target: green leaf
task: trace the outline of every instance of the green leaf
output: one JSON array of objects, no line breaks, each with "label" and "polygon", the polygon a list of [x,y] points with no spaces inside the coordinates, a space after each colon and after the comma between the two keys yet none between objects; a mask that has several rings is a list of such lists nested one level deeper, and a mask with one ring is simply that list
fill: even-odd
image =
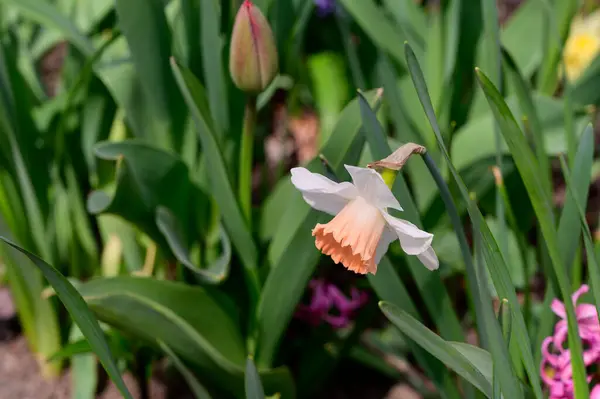
[{"label": "green leaf", "polygon": [[508,107],[500,94],[493,85],[481,71],[477,70],[477,76],[491,108],[500,127],[502,133],[512,154],[520,174],[523,180],[536,214],[551,260],[568,316],[569,346],[573,354],[573,373],[575,385],[576,398],[582,398],[589,395],[588,388],[585,378],[585,370],[581,356],[582,350],[581,342],[577,333],[577,323],[573,305],[570,299],[570,289],[569,278],[562,260],[558,244],[558,239],[553,220],[553,211],[550,198],[549,198],[539,177],[540,172],[538,164],[526,140]]},{"label": "green leaf", "polygon": [[[538,370],[533,361],[530,341],[525,323],[514,288],[507,267],[496,242],[493,237],[479,210],[470,197],[469,193],[456,169],[452,164],[446,148],[429,98],[425,81],[415,56],[410,47],[405,46],[410,73],[418,93],[420,101],[434,131],[440,148],[463,198],[468,203],[468,211],[478,237],[481,241],[481,247],[496,290],[501,298],[507,298],[514,312],[515,324],[514,328],[517,342],[522,353],[523,361],[528,375],[532,383],[536,397],[542,398],[539,380]],[[486,319],[484,324],[494,352],[494,358],[499,367],[504,367],[505,382],[502,389],[509,390],[517,390],[516,384],[507,384],[508,380],[514,380],[514,375],[511,379],[512,370],[506,359],[506,348],[503,342],[502,336],[488,302],[484,299],[488,294],[484,291],[481,300],[487,310],[484,314]],[[513,397],[519,397],[520,395],[512,393]],[[504,391],[505,395],[510,396],[508,391]]]},{"label": "green leaf", "polygon": [[[448,339],[459,340],[464,339],[460,324],[448,295],[438,273],[433,273],[425,268],[415,256],[407,256],[406,260],[431,317],[442,335]],[[376,159],[382,159],[392,153],[384,132],[375,114],[359,92],[359,103],[369,145],[370,152],[376,154]],[[392,191],[403,205],[404,210],[403,217],[418,226],[421,224],[418,212],[403,177],[399,174],[396,178]],[[417,357],[435,381],[437,376],[437,382],[439,389],[449,394],[453,393],[451,389],[444,385],[447,377],[444,372],[437,369],[437,364],[432,364],[430,360],[416,352]],[[387,300],[391,284],[396,283],[393,289],[399,293],[404,290],[403,286],[398,284],[398,279],[391,278],[387,272],[389,281],[383,284],[379,278],[375,276],[369,280],[377,283],[375,289],[382,299]],[[385,256],[379,266],[388,263]],[[428,293],[432,291],[438,293],[435,298]],[[374,159],[368,158],[363,161],[369,162]]]},{"label": "green leaf", "polygon": [[[162,341],[185,361],[196,366],[212,381],[232,394],[239,395],[243,393],[244,364],[246,356],[243,340],[236,322],[231,319],[229,310],[233,304],[217,292],[176,282],[155,280],[150,278],[118,277],[106,279],[96,279],[81,285],[80,291],[92,309],[100,319],[122,330],[151,343]],[[292,389],[290,378],[286,370],[278,369],[264,371],[265,388],[270,391],[280,390],[288,392]]]},{"label": "green leaf", "polygon": [[598,104],[600,101],[600,93],[594,89],[600,83],[600,56],[597,56],[578,79],[571,85],[571,95],[574,102],[578,105],[583,106],[591,104]]},{"label": "green leaf", "polygon": [[61,32],[82,53],[87,56],[91,56],[94,51],[94,47],[92,43],[73,23],[68,17],[60,13],[58,9],[52,5],[50,1],[30,0],[0,0],[0,3],[4,2],[9,5],[15,7],[28,16],[40,24],[49,26]]},{"label": "green leaf", "polygon": [[340,0],[340,2],[352,17],[376,45],[389,53],[400,64],[405,65],[405,61],[398,44],[404,42],[406,38],[389,20],[381,9],[377,6],[373,0],[353,1],[355,0]]},{"label": "green leaf", "polygon": [[265,395],[261,380],[257,370],[252,359],[248,358],[246,361],[245,384],[246,399],[264,399]]},{"label": "green leaf", "polygon": [[544,93],[550,95],[554,94],[559,80],[559,70],[564,44],[567,38],[572,20],[579,8],[578,0],[568,0],[557,2],[550,2],[546,0],[538,2],[545,7],[544,13],[545,21],[543,32],[545,36],[545,40],[543,44],[542,49],[544,56],[537,80],[539,90]]},{"label": "green leaf", "polygon": [[[558,235],[559,249],[562,256],[563,263],[566,265],[572,265],[574,261],[580,240],[580,225],[577,213],[577,205],[572,195],[567,195],[560,218],[558,228]],[[573,165],[571,190],[576,190],[576,196],[581,199],[586,203],[587,196],[589,192],[591,160],[593,158],[592,151],[593,145],[590,145],[589,137],[591,130],[589,124],[581,138],[577,153]],[[542,357],[541,346],[542,340],[552,334],[555,322],[555,316],[550,305],[556,294],[552,283],[547,288],[543,302],[544,306],[539,317],[538,330],[536,336],[536,362],[539,363]]]},{"label": "green leaf", "polygon": [[112,197],[103,191],[95,191],[88,199],[87,209],[93,214],[103,214],[108,213],[118,215],[137,226],[164,248],[169,248],[178,259],[206,282],[216,283],[223,279],[227,264],[221,263],[213,265],[214,269],[202,270],[195,267],[189,259],[187,253],[189,245],[199,234],[201,226],[197,225],[200,203],[208,204],[208,199],[190,180],[188,169],[182,160],[171,154],[135,140],[128,140],[116,143],[112,142],[98,143],[95,148],[96,155],[102,159],[118,161],[116,189]]},{"label": "green leaf", "polygon": [[541,63],[543,52],[544,31],[543,27],[545,16],[545,8],[541,1],[526,1],[515,11],[504,27],[501,32],[501,40],[502,44],[514,59],[516,64],[525,77],[531,77]]},{"label": "green leaf", "polygon": [[405,334],[429,352],[466,380],[475,386],[489,398],[491,397],[492,388],[491,383],[475,366],[452,345],[438,336],[404,311],[391,304],[384,302],[380,302],[379,306],[388,319]]},{"label": "green leaf", "polygon": [[48,264],[40,258],[5,238],[0,236],[0,239],[10,246],[21,252],[29,258],[39,269],[54,289],[56,293],[83,334],[88,340],[106,371],[121,393],[126,398],[133,399],[122,379],[119,371],[112,357],[102,331],[96,319],[92,314],[79,293],[55,268]]},{"label": "green leaf", "polygon": [[[293,197],[287,202],[287,210],[282,216],[268,251],[267,257],[271,270],[265,282],[257,309],[258,343],[256,358],[257,363],[262,366],[271,364],[279,341],[307,284],[320,256],[314,245],[314,240],[310,234],[310,230],[316,223],[324,221],[325,215],[310,208],[304,201],[299,192],[295,192]],[[361,126],[358,101],[356,98],[343,110],[332,134],[322,148],[322,154],[336,173],[341,176],[344,163],[355,164],[358,160],[365,139],[358,133]],[[374,105],[380,103],[381,91],[373,91],[366,94],[368,101]],[[310,171],[323,173],[321,160],[315,159],[308,164],[307,167]]]},{"label": "green leaf", "polygon": [[408,41],[419,48],[425,48],[425,42],[427,23],[427,17],[421,8],[419,4],[411,0],[384,0],[383,2],[397,22],[397,23],[405,33]]},{"label": "green leaf", "polygon": [[223,51],[225,43],[220,31],[221,11],[221,2],[213,0],[200,0],[201,4],[200,12],[201,40],[201,46],[202,56],[204,75],[204,80],[209,101],[212,119],[214,123],[214,135],[220,139],[229,131],[229,104],[227,98],[227,86],[224,75],[223,56]]},{"label": "green leaf", "polygon": [[179,65],[172,58],[171,65],[178,85],[183,94],[197,127],[203,150],[209,170],[209,179],[213,195],[219,205],[219,209],[226,229],[236,250],[239,254],[242,262],[249,271],[257,268],[258,256],[252,235],[245,221],[230,182],[224,159],[213,129],[203,88],[190,71]]},{"label": "green leaf", "polygon": [[[33,243],[36,249],[44,258],[51,259],[54,253],[47,235],[50,231],[45,221],[48,217],[47,198],[44,192],[48,187],[46,163],[39,161],[42,154],[33,147],[33,142],[39,138],[30,118],[31,103],[27,96],[22,78],[12,60],[11,54],[0,45],[0,123],[2,150],[7,159],[3,165],[15,179],[20,192],[14,190],[10,195],[13,203],[17,198],[25,212],[21,214],[13,214],[18,208],[12,207],[11,212],[21,226],[15,229],[22,243]],[[18,286],[17,301],[24,305],[24,317],[25,331],[29,339],[34,338],[32,345],[35,351],[44,357],[49,356],[60,348],[61,340],[57,314],[51,303],[41,298],[42,287],[42,277],[38,270],[26,266],[20,270],[10,271],[11,280]],[[44,364],[45,369],[50,375],[59,373],[60,363],[55,364]],[[9,267],[22,267],[18,262]]]},{"label": "green leaf", "polygon": [[162,341],[158,340],[158,344],[160,347],[168,356],[173,362],[178,370],[184,378],[193,394],[196,399],[211,399],[210,395],[206,389],[198,380],[194,374],[189,370],[185,364],[175,353],[171,348]]},{"label": "green leaf", "polygon": [[512,84],[515,89],[517,99],[518,99],[523,118],[527,118],[529,130],[540,167],[542,173],[542,182],[549,193],[551,189],[550,174],[550,166],[546,150],[544,131],[543,124],[539,117],[531,87],[528,82],[521,74],[515,61],[505,49],[503,49],[503,57],[506,73]]},{"label": "green leaf", "polygon": [[[97,384],[97,364],[95,356],[92,354],[75,354],[71,360],[72,395],[77,398],[86,399],[95,399]],[[70,340],[73,341],[84,337],[79,329],[76,325],[71,329]]]},{"label": "green leaf", "polygon": [[156,224],[164,236],[178,261],[182,263],[187,268],[198,276],[201,281],[214,284],[221,282],[228,276],[231,257],[231,245],[228,236],[222,227],[220,227],[220,236],[223,249],[221,257],[214,262],[205,269],[198,268],[189,257],[189,251],[177,220],[169,209],[164,207],[158,207],[156,217]]},{"label": "green leaf", "polygon": [[343,58],[334,53],[319,53],[310,57],[307,62],[308,71],[313,83],[313,94],[315,101],[315,105],[319,114],[319,137],[322,143],[326,142],[334,129],[340,113],[347,102],[348,98],[348,90],[347,77],[345,76],[346,66]]},{"label": "green leaf", "polygon": [[484,377],[488,381],[492,381],[493,363],[490,353],[483,349],[463,342],[447,342],[453,347],[473,365]]},{"label": "green leaf", "polygon": [[[383,257],[378,266],[378,270],[376,274],[368,274],[367,278],[380,300],[384,301],[398,307],[402,306],[411,316],[419,320],[419,313],[414,303],[405,286],[387,257]],[[413,353],[417,361],[436,385],[440,391],[444,392],[450,398],[460,398],[461,396],[457,389],[444,364],[439,360],[420,346],[409,343],[409,348]]]},{"label": "green leaf", "polygon": [[[460,324],[452,305],[450,298],[438,274],[428,271],[415,256],[407,256],[406,260],[424,300],[430,314],[441,333],[446,339],[460,340],[464,338]],[[383,159],[392,153],[386,138],[385,134],[374,113],[360,92],[359,94],[359,104],[368,143],[375,159]],[[419,214],[402,175],[400,173],[396,178],[392,191],[402,205],[403,209],[402,217],[417,226],[421,226]],[[427,294],[432,291],[436,292],[435,298]]]},{"label": "green leaf", "polygon": [[166,149],[178,149],[182,142],[182,135],[185,111],[180,93],[178,92],[169,67],[169,58],[171,54],[171,34],[163,10],[163,2],[159,0],[116,0],[116,9],[120,27],[127,41],[139,80],[144,98],[150,102],[151,116],[155,122],[151,127],[154,141]]},{"label": "green leaf", "polygon": [[[583,166],[582,170],[578,173],[571,174],[566,163],[563,156],[560,157],[561,165],[567,186],[569,195],[569,199],[565,206],[565,213],[567,204],[572,208],[576,208],[580,227],[583,231],[584,241],[587,256],[589,277],[597,309],[600,309],[600,261],[594,250],[592,237],[584,210],[587,203],[587,195],[590,182],[590,170],[593,159],[594,129],[590,123],[586,129],[582,137],[576,157],[575,166]],[[572,234],[578,239],[580,234]]]},{"label": "green leaf", "polygon": [[[494,115],[488,111],[473,118],[453,135],[452,145],[450,149],[450,153],[456,169],[461,170],[478,161],[494,156],[495,151],[494,134],[493,128],[494,124]],[[532,96],[533,104],[538,114],[540,122],[540,127],[544,137],[544,146],[542,150],[549,155],[556,155],[567,150],[564,134],[564,104],[563,100],[548,97],[533,91]],[[520,104],[519,96],[509,96],[505,101],[515,116],[529,115],[528,109]],[[588,119],[579,111],[576,115],[576,125],[582,132]],[[510,154],[509,148],[502,139],[502,151],[505,155]]]}]

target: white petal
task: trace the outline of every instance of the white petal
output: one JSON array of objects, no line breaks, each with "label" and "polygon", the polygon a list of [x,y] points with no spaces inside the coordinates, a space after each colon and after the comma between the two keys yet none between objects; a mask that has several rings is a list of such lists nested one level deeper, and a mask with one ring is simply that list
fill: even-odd
[{"label": "white petal", "polygon": [[398,201],[394,196],[391,191],[385,183],[381,175],[373,169],[356,167],[348,165],[344,165],[351,176],[354,184],[358,190],[359,195],[375,206],[381,209],[392,208],[403,211]]},{"label": "white petal", "polygon": [[439,261],[435,252],[432,247],[429,247],[426,251],[418,255],[417,254],[418,259],[422,262],[425,267],[432,271],[438,269],[439,265]]},{"label": "white petal", "polygon": [[404,252],[410,255],[419,255],[426,251],[431,245],[433,235],[421,230],[413,224],[407,221],[393,217],[385,212],[382,213],[385,219],[391,229],[394,230],[400,241],[400,244]]},{"label": "white petal", "polygon": [[398,238],[395,232],[386,227],[383,232],[375,252],[375,264],[378,265],[382,258],[388,250],[390,244],[394,241],[398,239]]},{"label": "white petal", "polygon": [[300,190],[305,201],[312,207],[318,210],[334,215],[340,212],[347,203],[358,196],[358,191],[354,185],[348,182],[338,183],[332,181],[326,177],[316,173],[311,172],[305,168],[297,167],[291,169],[291,180],[295,187]]}]

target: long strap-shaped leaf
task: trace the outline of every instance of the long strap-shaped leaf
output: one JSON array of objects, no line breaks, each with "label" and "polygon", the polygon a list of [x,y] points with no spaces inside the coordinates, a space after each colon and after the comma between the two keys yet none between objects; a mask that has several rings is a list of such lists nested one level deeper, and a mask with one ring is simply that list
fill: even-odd
[{"label": "long strap-shaped leaf", "polygon": [[247,399],[264,399],[265,395],[261,380],[255,365],[252,359],[248,358],[246,362],[245,379],[245,391]]},{"label": "long strap-shaped leaf", "polygon": [[589,392],[582,355],[582,345],[579,338],[577,321],[573,304],[571,300],[571,291],[568,275],[560,253],[557,233],[553,221],[553,211],[550,199],[539,177],[540,173],[539,166],[532,151],[511,112],[498,91],[485,75],[478,68],[476,72],[480,85],[484,92],[502,133],[514,159],[515,163],[522,178],[536,214],[548,251],[567,314],[568,338],[573,370],[573,378],[575,385],[575,398],[584,398],[589,397]]},{"label": "long strap-shaped leaf", "polygon": [[133,399],[123,381],[109,349],[103,333],[97,321],[81,296],[65,277],[60,274],[56,269],[32,253],[20,247],[11,241],[1,236],[0,240],[21,252],[29,258],[40,270],[54,289],[56,293],[69,312],[71,316],[89,342],[94,351],[110,377],[124,397],[128,399]]},{"label": "long strap-shaped leaf", "polygon": [[[521,351],[525,368],[533,386],[537,398],[541,399],[543,395],[541,391],[538,369],[534,364],[530,341],[525,323],[515,291],[504,259],[492,234],[484,220],[480,211],[471,199],[462,179],[452,164],[441,134],[439,126],[428,95],[427,87],[417,60],[410,47],[407,43],[405,46],[407,61],[412,79],[423,107],[436,136],[440,148],[464,199],[468,205],[468,212],[482,241],[482,247],[485,259],[493,280],[496,290],[500,296],[509,300],[515,321],[513,328],[517,342]],[[497,336],[500,332],[498,339],[490,336],[490,343],[497,344],[503,340],[498,326],[496,322],[488,324],[494,329],[490,330]],[[515,383],[507,386],[502,386],[506,389],[515,389],[519,386]],[[508,390],[503,392],[508,397],[519,397],[518,394],[510,395]],[[499,364],[498,367],[506,367],[510,364]],[[494,359],[501,363],[498,359]]]},{"label": "long strap-shaped leaf", "polygon": [[256,285],[254,295],[258,295],[258,279],[255,274],[258,261],[258,254],[250,231],[244,220],[227,173],[224,160],[217,140],[215,136],[202,86],[190,71],[180,65],[172,58],[171,66],[177,82],[197,126],[204,153],[211,168],[209,175],[215,198],[219,204],[225,226],[238,253],[250,277],[256,281],[251,282]]},{"label": "long strap-shaped leaf", "polygon": [[489,380],[468,360],[454,347],[419,322],[404,311],[389,303],[385,302],[380,302],[379,306],[388,319],[404,333],[432,354],[466,380],[475,386],[489,398],[492,396],[492,387]]}]

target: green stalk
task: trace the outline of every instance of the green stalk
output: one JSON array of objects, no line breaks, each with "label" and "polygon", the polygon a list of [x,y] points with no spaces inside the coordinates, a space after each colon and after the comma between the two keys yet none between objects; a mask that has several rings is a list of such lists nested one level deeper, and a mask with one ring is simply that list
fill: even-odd
[{"label": "green stalk", "polygon": [[[247,99],[244,117],[240,149],[240,157],[238,181],[238,195],[242,213],[249,227],[252,221],[252,181],[253,159],[253,147],[257,116],[257,97],[251,94]],[[248,289],[251,312],[248,329],[250,333],[247,340],[247,347],[250,354],[254,354],[256,347],[256,335],[254,315],[260,294],[260,281],[256,269],[245,268],[246,285]]]},{"label": "green stalk", "polygon": [[[482,302],[479,296],[479,290],[477,286],[477,277],[472,255],[469,247],[460,216],[446,182],[431,156],[426,151],[422,157],[434,180],[440,191],[440,195],[444,203],[454,229],[456,233],[462,255],[465,262],[467,274],[467,279],[475,313],[474,317],[476,325],[483,321],[483,313]],[[483,333],[485,329],[481,329],[481,339],[483,347],[487,347],[487,336]]]},{"label": "green stalk", "polygon": [[238,183],[238,194],[242,212],[246,219],[248,225],[251,225],[252,185],[253,153],[253,145],[257,114],[256,100],[256,96],[249,96],[246,103],[242,135],[241,139],[240,156]]},{"label": "green stalk", "polygon": [[493,169],[496,186],[500,194],[506,210],[506,216],[515,234],[519,252],[523,261],[523,271],[525,279],[524,292],[525,299],[524,297],[523,315],[525,322],[528,327],[530,326],[530,310],[531,306],[530,297],[531,296],[528,278],[529,274],[529,269],[527,259],[526,241],[524,236],[519,232],[518,227],[517,220],[511,206],[503,180],[501,172],[499,168],[495,168]]}]

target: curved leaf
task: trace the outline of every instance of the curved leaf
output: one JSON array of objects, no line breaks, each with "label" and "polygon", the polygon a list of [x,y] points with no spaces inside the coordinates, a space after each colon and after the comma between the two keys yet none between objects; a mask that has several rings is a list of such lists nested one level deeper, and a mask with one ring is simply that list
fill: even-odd
[{"label": "curved leaf", "polygon": [[196,124],[209,171],[209,179],[215,199],[218,203],[225,226],[236,250],[239,254],[244,266],[249,270],[256,269],[258,261],[258,254],[250,231],[245,221],[228,176],[225,162],[214,131],[203,87],[193,74],[186,68],[178,65],[175,60],[171,58],[171,66],[178,85],[183,94],[192,116]]},{"label": "curved leaf", "polygon": [[102,331],[96,319],[92,314],[78,291],[55,268],[48,264],[40,258],[5,238],[0,236],[0,240],[21,252],[29,258],[40,270],[52,286],[56,293],[83,334],[87,339],[111,379],[125,398],[133,399],[122,379],[119,371],[113,359]]},{"label": "curved leaf", "polygon": [[389,320],[404,333],[418,344],[428,351],[466,380],[475,386],[489,398],[492,392],[491,381],[486,378],[478,368],[477,368],[452,345],[437,335],[404,311],[389,303],[385,302],[380,302],[379,306]]},{"label": "curved leaf", "polygon": [[186,381],[190,389],[193,393],[196,399],[211,399],[211,397],[207,390],[201,384],[196,378],[193,373],[189,370],[181,359],[162,341],[158,340],[158,344],[162,350],[166,353],[173,362],[178,370]]},{"label": "curved leaf", "polygon": [[252,359],[248,358],[246,361],[245,384],[246,399],[264,399],[265,395],[261,380],[257,370]]},{"label": "curved leaf", "polygon": [[223,252],[222,256],[205,269],[198,268],[189,257],[189,252],[185,240],[178,222],[171,211],[167,208],[159,206],[156,212],[156,224],[163,235],[177,260],[194,273],[203,281],[209,283],[218,283],[223,281],[229,273],[229,269],[231,258],[231,247],[229,239],[223,228],[219,227],[222,246],[223,246]]},{"label": "curved leaf", "polygon": [[540,174],[539,165],[521,130],[515,120],[510,110],[495,87],[481,71],[477,70],[476,72],[480,85],[484,92],[506,142],[510,149],[531,201],[543,236],[546,241],[546,247],[550,256],[557,282],[561,292],[561,296],[565,302],[569,334],[569,347],[573,354],[573,373],[576,398],[582,398],[589,394],[588,385],[585,379],[585,369],[582,357],[582,345],[579,339],[578,330],[574,307],[570,299],[571,293],[568,274],[562,260],[558,242],[558,236],[554,224],[554,219],[552,205],[549,195],[544,189],[542,181],[538,178]]},{"label": "curved leaf", "polygon": [[205,282],[214,283],[221,281],[228,273],[227,242],[223,240],[225,258],[208,269],[201,269],[193,265],[187,254],[189,246],[193,238],[198,237],[203,228],[196,223],[203,204],[208,206],[208,202],[201,190],[190,181],[188,170],[183,161],[171,154],[135,140],[129,140],[121,142],[103,142],[95,146],[96,155],[103,159],[118,160],[116,188],[112,198],[102,191],[95,191],[88,199],[87,208],[93,214],[109,213],[118,215],[137,226],[164,248],[169,248],[178,260],[195,273]]},{"label": "curved leaf", "polygon": [[[201,287],[168,281],[134,277],[117,277],[105,279],[96,279],[82,285],[80,291],[98,318],[120,329],[153,343],[161,340],[180,357],[201,370],[212,381],[224,389],[238,396],[244,393],[244,385],[243,378],[246,355],[243,340],[237,324],[230,317],[226,307],[233,305],[224,303],[227,298]],[[262,373],[266,389],[271,392],[285,392],[293,397],[293,385],[286,369],[266,370]]]}]

